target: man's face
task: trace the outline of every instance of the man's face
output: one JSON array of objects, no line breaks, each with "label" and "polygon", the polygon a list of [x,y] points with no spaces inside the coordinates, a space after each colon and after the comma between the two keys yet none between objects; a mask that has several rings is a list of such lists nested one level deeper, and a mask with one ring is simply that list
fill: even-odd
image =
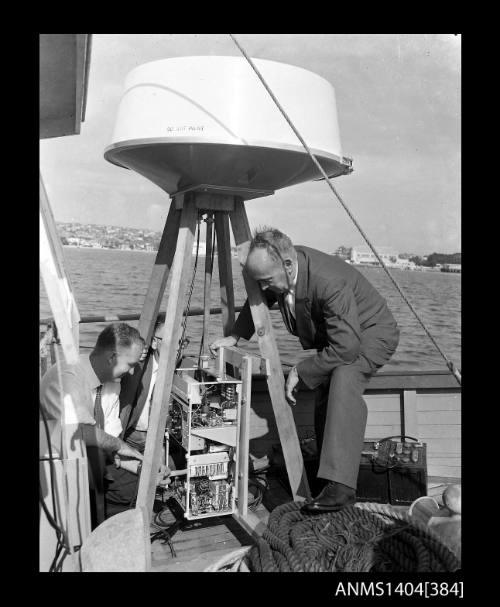
[{"label": "man's face", "polygon": [[[285,269],[287,262],[285,260],[285,265],[280,261],[276,261],[271,258],[265,249],[254,249],[248,256],[245,267],[250,276],[256,280],[262,290],[270,289],[272,291],[278,293],[283,293],[289,290],[289,285],[290,273],[287,280],[287,273]],[[292,264],[291,268],[293,270]]]},{"label": "man's face", "polygon": [[142,353],[142,349],[138,344],[134,344],[130,347],[126,348],[117,347],[116,351],[111,354],[109,370],[110,372],[110,381],[119,382],[122,377],[128,373],[132,374],[134,373],[134,369],[141,357]]}]

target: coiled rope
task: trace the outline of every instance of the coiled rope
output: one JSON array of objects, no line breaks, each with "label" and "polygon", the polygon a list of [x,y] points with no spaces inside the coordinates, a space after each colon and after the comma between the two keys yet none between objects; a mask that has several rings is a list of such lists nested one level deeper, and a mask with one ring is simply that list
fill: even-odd
[{"label": "coiled rope", "polygon": [[267,528],[257,543],[246,555],[245,563],[252,572],[452,572],[461,568],[458,559],[435,535],[424,526],[409,519],[406,513],[397,512],[385,505],[370,503],[363,503],[348,507],[336,512],[312,515],[301,513],[299,503],[291,502],[276,507],[270,515]]},{"label": "coiled rope", "polygon": [[229,34],[234,43],[248,62],[262,83],[284,117],[327,183],[331,190],[338,200],[370,248],[397,290],[414,315],[417,320],[435,347],[443,358],[448,368],[456,378],[457,382],[461,385],[461,374],[452,361],[448,358],[432,335],[429,331],[393,276],[351,212],[334,187],[330,179],[313,153],[275,96],[260,72],[246,52],[234,36],[235,35]]}]

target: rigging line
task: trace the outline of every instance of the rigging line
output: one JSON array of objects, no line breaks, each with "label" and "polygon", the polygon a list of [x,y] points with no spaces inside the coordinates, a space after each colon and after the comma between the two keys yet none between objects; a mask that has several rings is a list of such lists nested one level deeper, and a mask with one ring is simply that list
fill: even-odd
[{"label": "rigging line", "polygon": [[399,293],[414,315],[425,332],[445,361],[447,366],[454,376],[461,386],[461,373],[448,358],[429,331],[389,270],[354,217],[349,209],[335,189],[328,176],[307,144],[294,125],[263,77],[260,72],[246,52],[234,36],[233,34],[228,34],[252,68],[286,120],[320,172],[328,185],[361,234]]}]

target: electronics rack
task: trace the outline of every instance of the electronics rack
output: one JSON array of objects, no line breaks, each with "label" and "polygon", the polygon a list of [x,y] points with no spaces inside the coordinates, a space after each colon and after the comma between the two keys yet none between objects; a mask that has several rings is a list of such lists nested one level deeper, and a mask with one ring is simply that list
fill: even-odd
[{"label": "electronics rack", "polygon": [[182,507],[188,520],[193,520],[236,513],[238,497],[240,424],[242,405],[242,381],[222,372],[221,366],[217,369],[201,368],[194,359],[185,358],[174,375],[170,404],[169,438],[174,439],[182,448],[185,459],[185,473],[175,476],[167,490]]}]

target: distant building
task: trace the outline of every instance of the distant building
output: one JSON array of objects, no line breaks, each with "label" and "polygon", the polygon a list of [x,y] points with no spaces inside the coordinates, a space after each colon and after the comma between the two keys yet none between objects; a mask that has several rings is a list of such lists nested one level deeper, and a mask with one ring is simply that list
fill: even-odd
[{"label": "distant building", "polygon": [[461,264],[443,264],[443,266],[439,269],[443,272],[460,273],[461,273]]},{"label": "distant building", "polygon": [[[385,246],[375,246],[375,249],[382,260],[387,267],[391,268],[413,270],[416,268],[416,264],[405,257],[401,257],[395,249]],[[376,256],[368,246],[361,245],[352,248],[350,258],[351,263],[359,265],[380,266],[380,264]]]},{"label": "distant building", "polygon": [[[360,245],[352,248],[350,259],[353,264],[379,266],[380,264],[377,258],[369,247],[364,245]],[[376,251],[385,264],[389,266],[393,264],[397,264],[398,256],[398,252],[393,248],[385,246],[375,246]]]},{"label": "distant building", "polygon": [[339,257],[344,260],[350,260],[351,258],[351,253],[352,249],[351,247],[339,246],[333,254]]},{"label": "distant building", "polygon": [[398,257],[395,268],[396,267],[400,269],[404,269],[415,270],[417,266],[414,262],[406,258],[404,258]]}]

